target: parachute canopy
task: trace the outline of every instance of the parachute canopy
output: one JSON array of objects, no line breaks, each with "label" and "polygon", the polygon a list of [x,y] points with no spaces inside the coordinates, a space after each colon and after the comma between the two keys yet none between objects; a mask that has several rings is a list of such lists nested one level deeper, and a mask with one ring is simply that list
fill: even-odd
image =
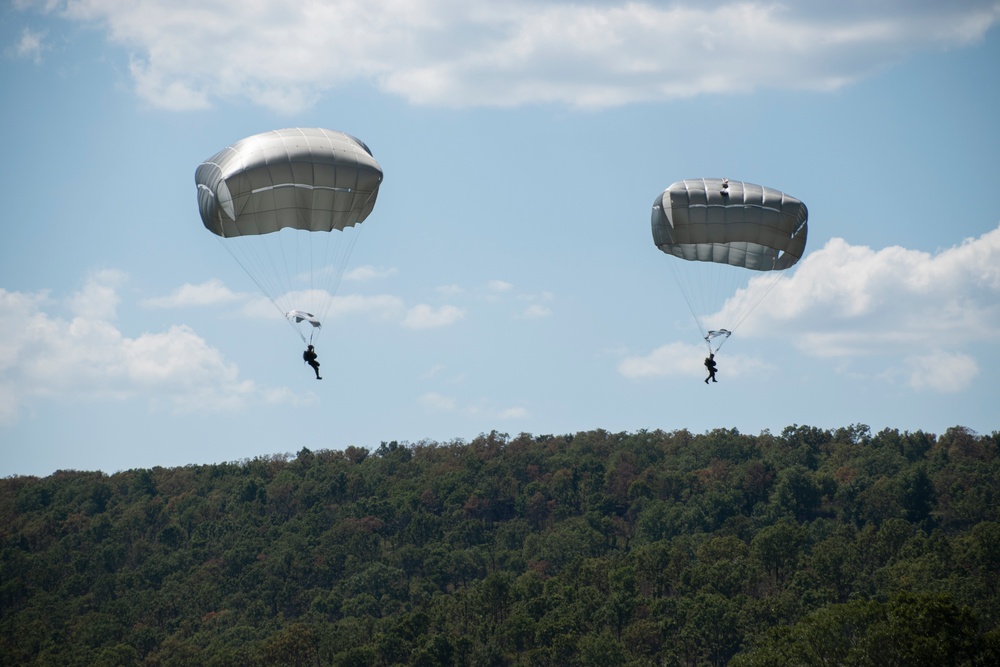
[{"label": "parachute canopy", "polygon": [[675,279],[710,350],[717,350],[760,303],[778,281],[782,271],[792,266],[803,256],[806,247],[808,211],[803,202],[775,189],[723,178],[686,179],[673,183],[654,200],[651,221],[654,244],[667,255]]},{"label": "parachute canopy", "polygon": [[314,339],[333,303],[333,298],[363,223],[373,209],[384,174],[367,146],[357,138],[342,132],[319,128],[294,128],[265,132],[238,141],[204,161],[195,172],[200,216],[205,227],[210,230],[304,341]]},{"label": "parachute canopy", "polygon": [[202,163],[196,171],[199,209],[204,226],[218,236],[225,237],[268,234],[286,228],[323,232],[342,229],[364,221],[373,210],[383,172],[364,143],[346,133],[318,128],[295,128],[266,132],[243,139],[217,153]]},{"label": "parachute canopy", "polygon": [[654,202],[652,212],[652,230],[654,243],[664,252],[686,260],[719,263],[760,271],[781,270],[793,265],[802,257],[806,244],[808,211],[802,201],[771,188],[719,178],[679,180],[669,186]]}]

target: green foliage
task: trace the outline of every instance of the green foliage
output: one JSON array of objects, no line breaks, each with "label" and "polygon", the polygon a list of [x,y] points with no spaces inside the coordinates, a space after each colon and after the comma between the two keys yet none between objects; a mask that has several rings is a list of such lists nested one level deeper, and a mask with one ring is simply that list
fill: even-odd
[{"label": "green foliage", "polygon": [[1000,663],[1000,434],[984,437],[958,426],[938,436],[853,425],[831,431],[796,424],[780,433],[746,436],[734,430],[615,433],[600,430],[565,436],[487,433],[469,442],[382,443],[374,450],[312,451],[206,466],[104,473],[61,471],[45,479],[18,477],[0,480],[0,655],[5,665],[422,665],[623,665],[981,665]]}]

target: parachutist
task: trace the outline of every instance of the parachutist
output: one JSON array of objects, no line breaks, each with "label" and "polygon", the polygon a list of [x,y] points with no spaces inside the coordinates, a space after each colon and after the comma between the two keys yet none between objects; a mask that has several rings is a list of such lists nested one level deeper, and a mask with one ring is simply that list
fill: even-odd
[{"label": "parachutist", "polygon": [[317,355],[314,349],[314,346],[310,344],[304,352],[303,357],[304,361],[314,369],[317,381],[323,379],[319,374],[320,364],[317,360]]},{"label": "parachutist", "polygon": [[710,353],[709,357],[704,360],[704,365],[708,370],[709,374],[707,378],[704,380],[707,385],[710,379],[713,382],[717,382],[715,377],[717,368],[717,364],[714,360],[714,353]]},{"label": "parachutist", "polygon": [[[653,244],[669,257],[675,280],[697,326],[704,336],[710,352],[717,350],[779,280],[782,271],[790,268],[802,258],[806,247],[808,211],[804,202],[772,188],[721,178],[703,178],[676,181],[654,199],[651,214],[651,227]],[[745,285],[747,299],[734,297],[731,312],[727,304],[725,320],[730,329],[706,331],[708,317],[715,318],[722,310],[724,299],[742,291]],[[749,288],[750,276],[755,277],[753,290]],[[770,276],[757,281],[762,272]]]}]

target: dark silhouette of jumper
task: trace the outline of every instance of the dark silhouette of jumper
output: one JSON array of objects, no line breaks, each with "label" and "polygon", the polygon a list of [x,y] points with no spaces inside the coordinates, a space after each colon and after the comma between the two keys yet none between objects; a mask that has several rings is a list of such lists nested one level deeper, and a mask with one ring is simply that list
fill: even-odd
[{"label": "dark silhouette of jumper", "polygon": [[320,364],[317,360],[317,355],[314,349],[314,346],[310,344],[303,354],[303,360],[314,369],[317,381],[322,379],[319,373],[320,369]]},{"label": "dark silhouette of jumper", "polygon": [[709,357],[705,358],[704,364],[707,369],[709,374],[705,381],[706,385],[710,380],[713,382],[717,382],[716,377],[717,366],[714,360],[714,353],[710,353]]}]

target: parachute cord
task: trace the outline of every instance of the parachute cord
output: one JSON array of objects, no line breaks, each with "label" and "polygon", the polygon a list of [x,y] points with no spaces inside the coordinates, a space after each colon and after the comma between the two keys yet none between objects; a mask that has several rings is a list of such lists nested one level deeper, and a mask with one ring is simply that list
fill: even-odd
[{"label": "parachute cord", "polygon": [[[318,319],[325,322],[336,297],[350,257],[364,227],[361,220],[340,229],[335,240],[328,239],[323,252],[323,264],[332,268],[323,286],[324,291],[330,296],[323,304],[317,304],[317,311]],[[362,208],[367,208],[376,191],[371,191],[365,199]],[[357,187],[360,173],[356,175],[355,187]],[[310,340],[318,333],[314,330]]]},{"label": "parachute cord", "polygon": [[[351,255],[363,229],[362,221],[356,221],[349,226],[351,231],[348,235],[343,227],[340,231],[340,238],[333,249],[333,253],[327,253],[325,259],[328,264],[332,264],[334,269],[331,276],[327,281],[326,288],[331,297],[323,311],[321,320],[325,320],[332,306],[333,299],[339,290],[339,286],[347,266],[347,262]],[[364,200],[363,209],[368,207],[376,191],[372,190]],[[347,237],[346,242],[346,248],[341,248],[343,237],[346,233]],[[360,180],[360,171],[356,175],[355,188]]]},{"label": "parachute cord", "polygon": [[254,283],[262,293],[281,315],[284,320],[288,323],[305,344],[308,344],[298,327],[287,318],[286,314],[273,298],[268,290],[265,289],[253,274],[247,268],[241,260],[239,256],[233,252],[229,246],[224,242],[224,237],[216,237],[218,241],[226,250]]},{"label": "parachute cord", "polygon": [[743,311],[738,315],[730,329],[732,333],[751,315],[783,278],[778,271],[772,271],[773,277],[769,280],[765,280],[765,286],[755,298],[751,300],[748,306],[744,307]]},{"label": "parachute cord", "polygon": [[338,292],[340,284],[347,267],[348,260],[351,255],[358,240],[363,227],[359,222],[351,226],[350,231],[340,230],[336,239],[330,239],[328,246],[323,258],[323,263],[331,268],[328,278],[323,285],[323,290],[331,297],[322,304],[317,304],[317,318],[325,322]]},{"label": "parachute cord", "polygon": [[[668,264],[677,284],[688,307],[693,319],[703,338],[706,338],[707,335],[688,295],[688,290],[684,288],[684,284],[678,272],[678,269],[674,266],[674,262],[668,260]],[[710,342],[708,347],[711,349]]]},{"label": "parachute cord", "polygon": [[[278,264],[266,245],[263,249],[243,243],[240,237],[229,239],[229,244],[224,241],[225,237],[217,237],[217,239],[258,288],[261,293],[266,297],[305,345],[310,344],[312,337],[307,341],[300,328],[288,318],[285,310],[277,302],[274,296],[290,290],[291,285],[283,282],[281,278],[289,272],[292,265],[288,260],[285,244],[278,244],[277,249],[280,253],[282,264]],[[241,204],[237,213],[237,217],[247,212],[251,199],[247,197]],[[260,274],[260,278],[248,268],[247,263],[254,264]],[[234,249],[234,244],[246,253],[245,261]],[[262,235],[261,229],[255,225],[254,230],[257,235]],[[274,276],[276,280],[265,280],[270,276]],[[270,265],[270,272],[264,269]],[[279,270],[282,265],[285,271]]]},{"label": "parachute cord", "polygon": [[[289,276],[305,274],[308,278],[309,303],[305,304],[322,321],[326,320],[346,269],[348,260],[363,228],[360,222],[354,222],[346,232],[343,227],[335,228],[338,232],[324,234],[324,243],[301,242],[319,240],[308,238],[317,233],[307,229],[296,229],[282,236],[283,229],[275,233],[278,243],[273,244],[274,248],[241,243],[241,238],[217,237],[220,243],[262,293],[294,330],[304,344],[311,344],[319,337],[320,329],[312,328],[307,339],[300,327],[286,317],[286,311],[277,301],[294,288]],[[250,197],[235,202],[237,218],[247,212],[253,212]],[[376,193],[372,190],[364,199],[363,207],[367,207]],[[263,235],[258,226],[254,231],[256,235]],[[326,296],[321,298],[315,296],[322,293]]]},{"label": "parachute cord", "polygon": [[264,295],[284,318],[285,313],[273,298],[268,291],[247,268],[241,260],[223,240],[223,237],[216,236],[219,242],[233,258]]}]

